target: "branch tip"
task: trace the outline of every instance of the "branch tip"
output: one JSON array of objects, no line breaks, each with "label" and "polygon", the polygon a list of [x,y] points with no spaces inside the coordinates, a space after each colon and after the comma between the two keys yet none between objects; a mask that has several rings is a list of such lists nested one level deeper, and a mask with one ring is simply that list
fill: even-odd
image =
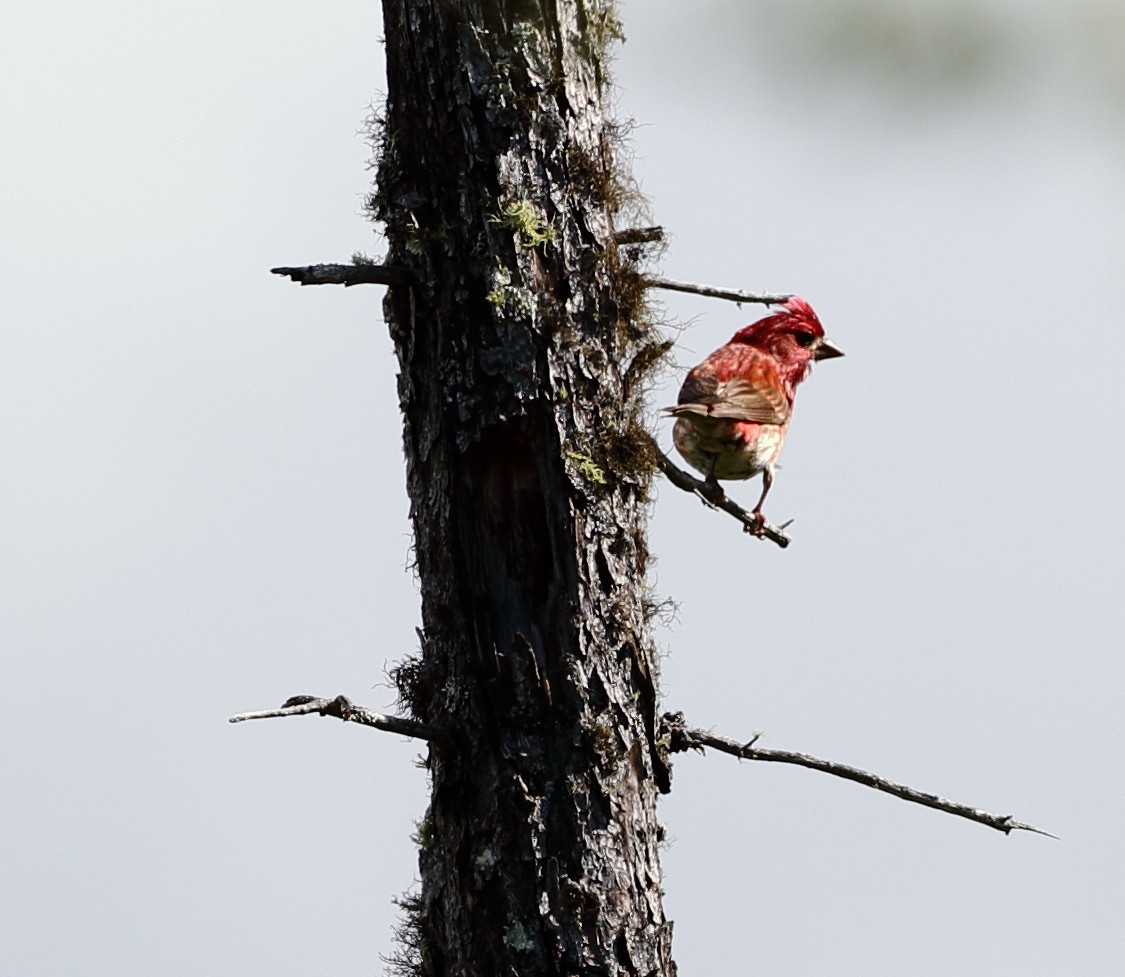
[{"label": "branch tip", "polygon": [[1014,830],[1025,831],[1058,840],[1058,836],[1035,826],[1016,820],[1010,815],[998,815],[906,786],[861,769],[800,753],[758,748],[754,746],[762,734],[758,733],[746,744],[699,728],[687,726],[682,713],[665,713],[661,720],[662,728],[667,736],[671,753],[707,747],[744,759],[791,764],[816,770],[885,792],[904,800],[970,820],[1009,834]]},{"label": "branch tip", "polygon": [[617,232],[613,236],[615,243],[619,245],[630,245],[647,243],[662,242],[665,237],[665,229],[661,226],[650,226],[625,229]]},{"label": "branch tip", "polygon": [[773,305],[774,304],[783,304],[793,297],[791,293],[771,293],[767,292],[757,293],[673,280],[654,275],[647,275],[642,279],[646,287],[676,291],[732,301],[740,305],[746,303]]},{"label": "branch tip", "polygon": [[442,738],[448,735],[448,730],[403,717],[385,715],[355,704],[343,694],[331,699],[305,695],[289,697],[279,708],[238,714],[229,717],[230,724],[251,720],[313,714],[335,718],[419,739],[430,740]]}]

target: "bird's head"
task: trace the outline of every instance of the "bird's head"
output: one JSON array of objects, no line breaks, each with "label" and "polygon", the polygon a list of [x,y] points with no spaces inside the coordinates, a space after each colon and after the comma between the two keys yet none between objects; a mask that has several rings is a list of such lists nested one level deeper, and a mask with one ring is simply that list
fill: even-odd
[{"label": "bird's head", "polygon": [[793,296],[773,314],[746,326],[732,337],[731,343],[750,345],[767,351],[776,358],[795,381],[803,379],[811,362],[842,356],[844,352],[826,338],[821,322],[809,304],[799,296]]}]

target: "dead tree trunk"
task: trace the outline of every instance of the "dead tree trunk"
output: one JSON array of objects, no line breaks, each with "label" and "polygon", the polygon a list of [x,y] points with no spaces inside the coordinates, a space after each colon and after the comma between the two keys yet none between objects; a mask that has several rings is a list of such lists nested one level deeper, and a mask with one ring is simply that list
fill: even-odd
[{"label": "dead tree trunk", "polygon": [[621,189],[613,158],[613,133],[603,114],[603,50],[618,32],[611,0],[384,0],[388,93],[372,212],[387,230],[389,264],[409,270],[413,285],[390,288],[384,308],[401,366],[399,384],[423,621],[421,653],[397,671],[402,697],[417,719],[454,732],[430,744],[431,805],[419,832],[422,892],[415,922],[422,974],[446,976],[672,974],[671,925],[663,915],[655,797],[668,787],[667,755],[658,739],[657,664],[644,597],[646,504],[653,459],[638,433],[641,375],[661,347],[644,320],[642,282],[613,242]]}]

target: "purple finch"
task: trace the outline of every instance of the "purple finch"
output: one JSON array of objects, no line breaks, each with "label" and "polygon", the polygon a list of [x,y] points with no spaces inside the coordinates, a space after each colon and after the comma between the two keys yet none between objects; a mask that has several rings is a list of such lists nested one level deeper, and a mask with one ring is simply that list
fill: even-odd
[{"label": "purple finch", "polygon": [[727,342],[690,371],[680,391],[677,405],[665,410],[677,418],[673,431],[674,446],[689,464],[703,474],[715,498],[724,498],[718,480],[745,480],[763,474],[763,490],[752,514],[763,523],[762,507],[773,483],[775,465],[790,423],[796,388],[809,374],[812,361],[842,356],[844,352],[827,340],[817,315],[803,299],[793,296],[777,312],[741,329]]}]

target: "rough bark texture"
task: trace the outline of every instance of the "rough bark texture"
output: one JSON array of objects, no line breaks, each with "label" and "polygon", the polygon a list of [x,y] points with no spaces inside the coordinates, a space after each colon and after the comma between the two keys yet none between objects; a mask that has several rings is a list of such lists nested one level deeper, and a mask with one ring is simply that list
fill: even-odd
[{"label": "rough bark texture", "polygon": [[384,0],[388,95],[373,213],[387,228],[391,264],[409,269],[418,284],[390,289],[385,310],[400,361],[400,391],[423,620],[421,656],[400,668],[399,688],[418,719],[456,729],[452,742],[431,743],[432,802],[419,832],[422,890],[415,922],[423,974],[437,976],[672,974],[671,925],[663,915],[656,797],[668,787],[667,755],[657,740],[657,665],[643,593],[649,460],[635,452],[639,408],[636,376],[659,348],[639,315],[642,287],[613,242],[616,193],[610,134],[602,114],[602,50],[617,28],[608,0]]}]

